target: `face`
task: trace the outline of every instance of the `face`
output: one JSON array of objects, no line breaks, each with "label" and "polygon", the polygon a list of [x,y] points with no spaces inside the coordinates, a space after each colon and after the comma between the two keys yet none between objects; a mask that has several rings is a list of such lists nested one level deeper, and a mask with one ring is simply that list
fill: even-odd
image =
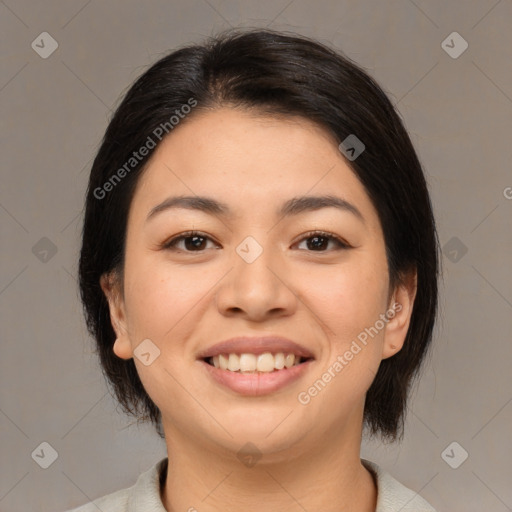
[{"label": "face", "polygon": [[[180,438],[217,453],[235,453],[249,440],[270,457],[290,456],[290,450],[306,452],[323,441],[360,436],[365,395],[383,358],[393,356],[401,347],[408,327],[414,293],[405,286],[390,290],[384,239],[378,215],[364,189],[327,132],[303,118],[274,118],[245,111],[224,108],[199,114],[176,127],[158,147],[137,185],[128,217],[123,289],[114,281],[102,279],[117,337],[113,350],[119,358],[133,358],[144,388],[161,411],[167,442]],[[219,342],[238,337],[283,337],[301,346],[310,356],[307,362],[261,375],[215,369],[201,357]],[[295,352],[272,338],[276,348],[266,348],[267,353]],[[194,199],[170,204],[179,195]],[[257,352],[248,345],[241,352]],[[241,354],[235,347],[228,352]]]}]

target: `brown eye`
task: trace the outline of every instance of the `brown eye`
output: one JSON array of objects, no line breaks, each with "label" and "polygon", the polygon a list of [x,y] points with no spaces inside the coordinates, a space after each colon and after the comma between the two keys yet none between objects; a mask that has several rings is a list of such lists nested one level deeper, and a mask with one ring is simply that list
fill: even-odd
[{"label": "brown eye", "polygon": [[208,248],[207,243],[208,241],[212,241],[209,237],[197,232],[187,232],[174,237],[163,245],[163,249],[180,250],[187,252],[201,252]]},{"label": "brown eye", "polygon": [[302,239],[300,243],[306,242],[306,246],[307,250],[317,252],[325,252],[328,248],[330,243],[334,244],[335,248],[340,249],[345,249],[350,247],[348,244],[335,235],[331,233],[321,232],[314,232],[312,233],[308,233],[306,237]]},{"label": "brown eye", "polygon": [[183,237],[185,248],[188,250],[203,250],[205,247],[205,241],[206,241],[205,237],[203,237],[195,235],[195,236]]},{"label": "brown eye", "polygon": [[307,239],[307,247],[312,250],[323,249],[327,248],[328,245],[330,240],[327,237],[323,236],[315,236]]}]

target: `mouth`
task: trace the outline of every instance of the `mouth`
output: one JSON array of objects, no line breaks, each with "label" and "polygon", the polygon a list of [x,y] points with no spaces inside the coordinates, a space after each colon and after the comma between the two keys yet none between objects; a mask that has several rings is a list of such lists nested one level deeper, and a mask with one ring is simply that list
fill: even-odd
[{"label": "mouth", "polygon": [[222,389],[227,389],[239,396],[258,396],[267,395],[290,387],[295,382],[304,377],[315,360],[313,353],[306,348],[290,340],[278,337],[251,338],[246,337],[233,339],[218,343],[198,354],[197,360],[209,380]]},{"label": "mouth", "polygon": [[[270,371],[259,371],[256,369],[239,368],[238,370],[222,369],[219,364],[217,368],[212,360],[216,357],[197,360],[208,378],[214,385],[219,385],[221,389],[227,389],[239,396],[246,396],[253,397],[267,395],[277,392],[281,390],[291,389],[291,385],[305,376],[311,366],[314,362],[314,358],[308,358],[303,361],[299,358],[290,366],[285,366],[280,369],[274,368]],[[240,358],[244,366],[243,353]]]},{"label": "mouth", "polygon": [[313,360],[313,357],[305,357],[297,354],[281,352],[274,353],[270,352],[265,352],[260,354],[246,353],[239,354],[235,353],[225,353],[200,359],[214,368],[229,372],[247,375],[262,374],[269,374],[288,370],[293,367],[299,366]]}]

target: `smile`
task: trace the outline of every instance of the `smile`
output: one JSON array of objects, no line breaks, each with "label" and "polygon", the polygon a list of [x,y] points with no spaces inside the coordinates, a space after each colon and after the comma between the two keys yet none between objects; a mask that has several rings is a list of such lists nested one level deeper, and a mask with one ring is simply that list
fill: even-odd
[{"label": "smile", "polygon": [[[313,358],[304,358],[288,354],[278,353],[274,355],[269,352],[258,356],[251,354],[226,354],[198,360],[210,380],[217,385],[229,389],[238,395],[251,396],[259,396],[273,393],[285,388],[305,375],[314,361]],[[227,362],[227,367],[223,369],[221,365],[226,366]],[[266,370],[261,370],[257,368],[266,368]],[[284,358],[284,365],[281,366]]]},{"label": "smile", "polygon": [[233,372],[246,373],[269,373],[293,367],[302,363],[309,359],[292,353],[287,353],[279,352],[273,355],[270,351],[257,355],[250,353],[237,354],[233,353],[229,354],[221,354],[205,359],[208,363],[216,368]]}]

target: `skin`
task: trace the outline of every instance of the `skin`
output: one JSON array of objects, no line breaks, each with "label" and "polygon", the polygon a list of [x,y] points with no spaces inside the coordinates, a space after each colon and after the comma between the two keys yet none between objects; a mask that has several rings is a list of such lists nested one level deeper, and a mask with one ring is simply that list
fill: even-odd
[{"label": "skin", "polygon": [[[323,129],[304,118],[281,118],[225,107],[195,114],[176,127],[156,150],[138,184],[129,212],[123,282],[111,275],[102,277],[101,284],[109,302],[112,322],[117,335],[113,350],[118,357],[134,360],[143,386],[161,411],[170,465],[161,499],[168,512],[242,510],[250,512],[264,509],[278,511],[375,511],[377,491],[371,474],[359,461],[365,395],[382,360],[400,351],[408,329],[416,290],[414,274],[394,289],[390,289],[383,234],[379,219],[369,197],[337,147],[336,141]],[[262,396],[242,396],[215,383],[196,359],[198,352],[218,342],[239,335],[282,335],[311,349],[316,359],[302,378],[276,392]],[[298,402],[298,393],[307,390],[350,346],[359,333],[376,322],[396,301],[402,308],[306,406]],[[327,194],[343,198],[361,211],[364,221],[348,211],[327,207],[280,219],[275,210],[294,196]],[[146,221],[149,211],[170,196],[178,195],[207,196],[227,204],[233,213],[224,217],[192,209],[168,209]],[[250,265],[239,256],[235,248],[248,236],[252,236],[264,250]],[[161,354],[147,367],[132,353],[141,341],[150,338]],[[188,230],[198,230],[206,237],[198,250],[182,239],[173,249],[161,247],[168,240]],[[245,467],[236,454],[250,440],[263,456],[253,467]],[[332,240],[322,238],[318,249],[308,232],[316,230],[332,232],[351,246],[342,249]]]}]

